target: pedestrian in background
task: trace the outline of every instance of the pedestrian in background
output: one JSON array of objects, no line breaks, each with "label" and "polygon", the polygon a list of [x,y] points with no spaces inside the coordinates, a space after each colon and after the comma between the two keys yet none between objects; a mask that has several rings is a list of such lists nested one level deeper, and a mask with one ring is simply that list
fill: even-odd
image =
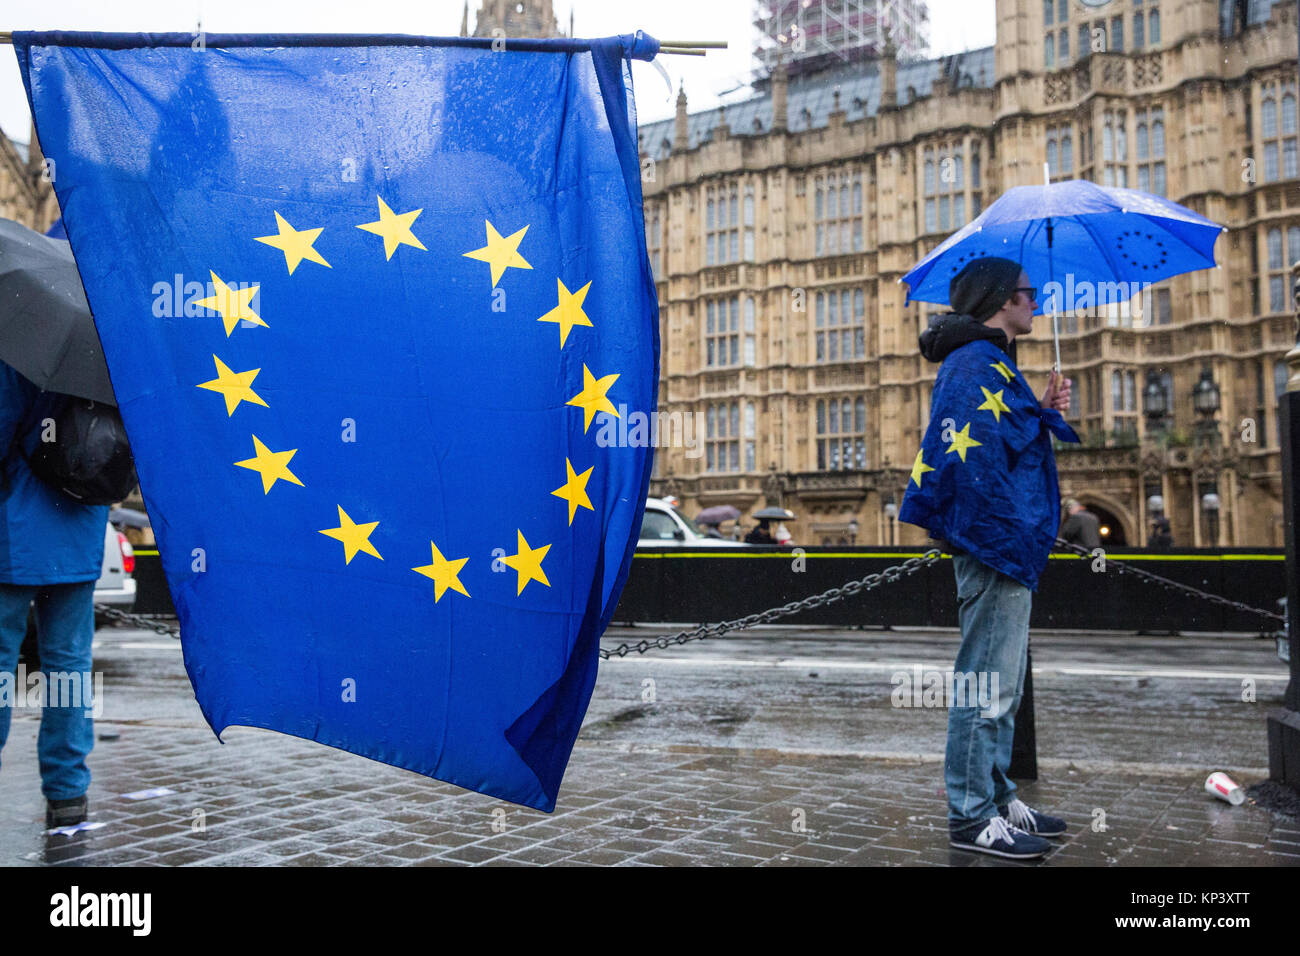
[{"label": "pedestrian in background", "polygon": [[[102,566],[108,506],[85,506],[35,477],[27,462],[52,420],[60,396],[39,390],[7,364],[0,362],[0,448],[6,449],[0,476],[0,672],[14,676],[31,606],[34,602],[39,655],[48,693],[56,686],[49,673],[75,674],[81,682],[81,701],[46,700],[42,712],[37,747],[43,794],[47,801],[46,826],[52,828],[85,821],[90,773],[86,760],[93,746],[94,734],[89,700],[94,628],[93,594]],[[13,707],[0,705],[0,751],[8,738]]]},{"label": "pedestrian in background", "polygon": [[1173,546],[1170,522],[1166,516],[1159,516],[1153,520],[1152,530],[1147,542],[1147,547],[1157,549],[1167,549]]},{"label": "pedestrian in background", "polygon": [[1099,519],[1076,499],[1071,498],[1064,503],[1068,515],[1061,526],[1059,537],[1068,543],[1078,545],[1090,551],[1101,546],[1100,527]]},{"label": "pedestrian in background", "polygon": [[1009,349],[1016,336],[1031,332],[1037,297],[1019,263],[991,257],[972,260],[949,283],[952,310],[920,335],[920,350],[928,361],[940,363],[931,404],[931,417],[903,499],[898,519],[923,527],[953,553],[962,641],[953,670],[970,684],[984,682],[987,703],[955,698],[950,701],[945,768],[951,846],[1011,858],[1033,858],[1045,854],[1051,846],[1042,837],[1058,837],[1067,829],[1064,820],[1035,811],[1016,797],[1016,786],[1007,775],[1026,666],[1032,593],[1055,542],[1060,520],[1059,489],[1050,435],[1076,443],[1080,440],[1060,414],[1069,407],[1070,382],[1054,372],[1040,400],[1015,365]]}]

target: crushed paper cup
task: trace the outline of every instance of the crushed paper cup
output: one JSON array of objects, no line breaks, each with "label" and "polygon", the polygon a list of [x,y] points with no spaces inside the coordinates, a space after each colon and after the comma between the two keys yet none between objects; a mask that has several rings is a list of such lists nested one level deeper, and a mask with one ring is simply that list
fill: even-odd
[{"label": "crushed paper cup", "polygon": [[1205,788],[1207,792],[1235,806],[1243,804],[1245,800],[1245,791],[1224,772],[1215,772],[1208,777],[1205,784]]}]

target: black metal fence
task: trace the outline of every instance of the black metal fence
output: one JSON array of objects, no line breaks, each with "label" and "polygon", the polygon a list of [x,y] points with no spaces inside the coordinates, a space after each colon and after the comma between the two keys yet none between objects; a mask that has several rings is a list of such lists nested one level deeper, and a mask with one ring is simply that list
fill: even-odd
[{"label": "black metal fence", "polygon": [[[1207,592],[1275,613],[1287,586],[1284,549],[1180,549],[1157,551],[1135,548],[1108,553],[1106,570],[1093,570],[1095,560],[1054,552],[1034,594],[1031,627],[1081,630],[1270,632],[1280,629],[1278,622],[1163,588],[1117,570],[1112,561],[1121,561]],[[612,623],[710,622],[739,617],[805,597],[885,569],[923,551],[912,548],[809,547],[802,549],[757,547],[713,552],[665,548],[639,550]],[[957,626],[956,594],[951,562],[947,558],[895,584],[785,619],[790,624],[849,626]],[[174,613],[156,551],[137,551],[138,612],[164,614]]]}]

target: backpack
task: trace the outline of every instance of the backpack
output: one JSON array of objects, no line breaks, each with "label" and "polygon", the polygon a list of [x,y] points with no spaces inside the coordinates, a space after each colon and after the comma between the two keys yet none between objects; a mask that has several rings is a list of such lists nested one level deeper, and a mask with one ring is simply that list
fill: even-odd
[{"label": "backpack", "polygon": [[40,441],[30,456],[25,452],[21,439],[31,428],[20,429],[15,436],[15,444],[33,472],[42,482],[85,505],[105,505],[121,501],[131,493],[138,481],[124,425],[116,407],[92,400],[61,395],[50,415],[54,424],[54,441]]}]

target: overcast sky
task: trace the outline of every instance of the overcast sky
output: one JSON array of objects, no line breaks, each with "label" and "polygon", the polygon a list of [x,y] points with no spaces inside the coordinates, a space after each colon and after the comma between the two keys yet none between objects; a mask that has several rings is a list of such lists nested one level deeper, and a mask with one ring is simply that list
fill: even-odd
[{"label": "overcast sky", "polygon": [[[0,30],[78,30],[116,32],[193,32],[200,19],[207,33],[290,32],[399,33],[426,35],[457,35],[460,24],[463,0],[152,0],[42,0],[30,4],[7,4]],[[748,76],[752,68],[753,0],[656,0],[650,3],[628,0],[554,0],[555,13],[566,31],[572,9],[577,36],[600,36],[644,30],[657,38],[676,40],[727,40],[730,48],[704,57],[659,57],[674,84],[684,79],[692,111],[742,96],[744,91],[727,94]],[[931,47],[935,56],[993,44],[994,37],[994,0],[931,0]],[[15,139],[28,140],[30,116],[12,46],[0,48],[0,128]],[[674,112],[669,89],[652,64],[638,62],[633,65],[640,121],[663,119]],[[477,3],[471,0],[471,25]]]}]

